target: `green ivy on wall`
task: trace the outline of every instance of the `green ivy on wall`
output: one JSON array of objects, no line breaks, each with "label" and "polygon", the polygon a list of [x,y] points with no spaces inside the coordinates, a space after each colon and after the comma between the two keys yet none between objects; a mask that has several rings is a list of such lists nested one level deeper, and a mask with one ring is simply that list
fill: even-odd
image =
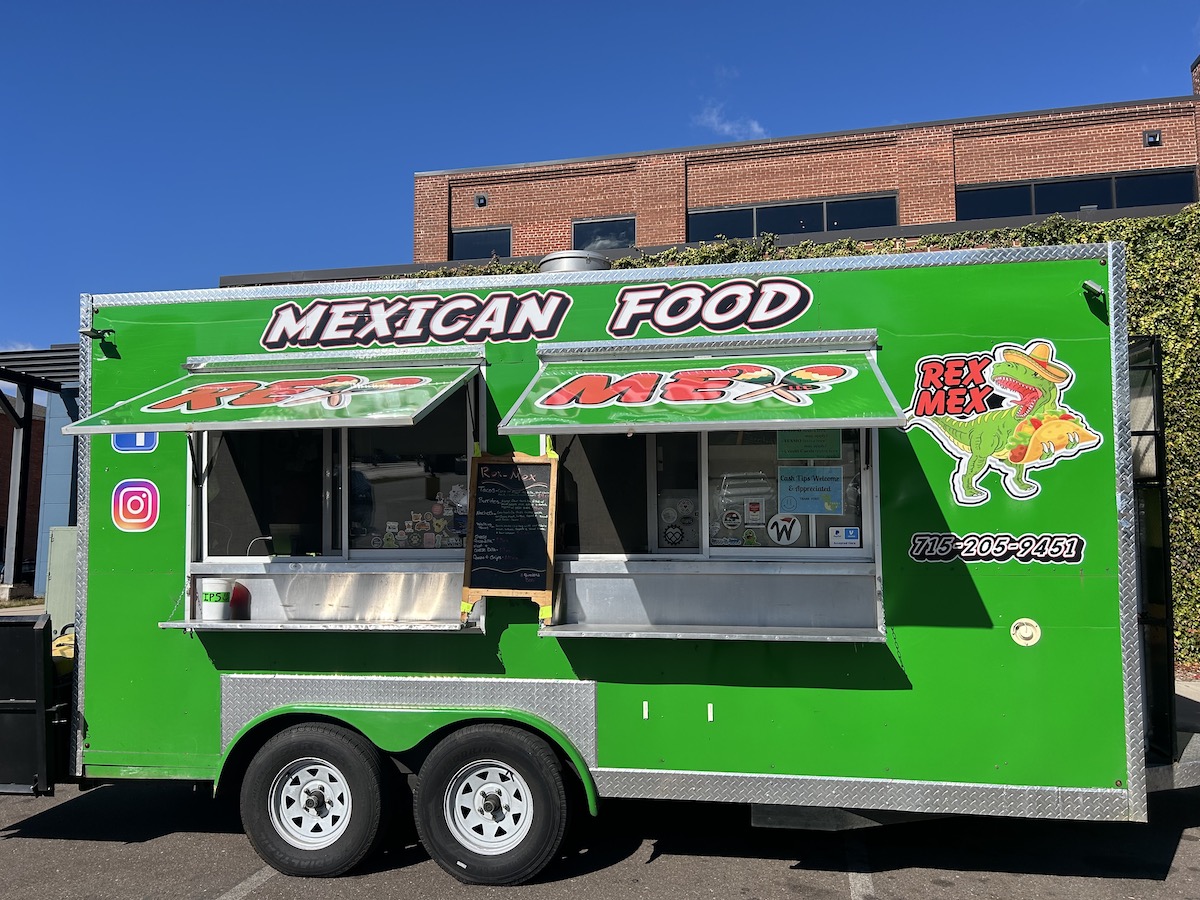
[{"label": "green ivy on wall", "polygon": [[[616,269],[921,252],[928,251],[1054,245],[1119,241],[1126,243],[1129,334],[1158,336],[1163,347],[1168,486],[1171,521],[1170,533],[1177,659],[1182,663],[1200,664],[1200,406],[1195,402],[1200,390],[1200,204],[1172,216],[1085,222],[1054,216],[1036,224],[1013,228],[862,242],[848,238],[828,243],[805,242],[780,248],[770,234],[751,240],[725,240],[632,255],[613,262]],[[446,267],[403,277],[453,277],[537,272],[535,262],[509,264],[495,260],[483,266]]]}]

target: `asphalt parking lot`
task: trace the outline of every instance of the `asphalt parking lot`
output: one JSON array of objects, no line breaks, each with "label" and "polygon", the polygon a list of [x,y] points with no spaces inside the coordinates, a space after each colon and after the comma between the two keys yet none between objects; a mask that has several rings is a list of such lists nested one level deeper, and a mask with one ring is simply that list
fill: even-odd
[{"label": "asphalt parking lot", "polygon": [[1084,823],[967,818],[926,820],[846,833],[782,831],[750,828],[747,808],[735,806],[614,801],[533,884],[508,889],[468,887],[454,881],[433,864],[404,828],[398,828],[388,849],[360,869],[335,881],[285,877],[262,865],[241,831],[235,811],[188,784],[123,783],[83,791],[68,786],[52,798],[0,797],[0,896],[31,900],[54,898],[214,898],[218,900],[387,897],[426,898],[466,897],[557,898],[575,892],[593,899],[641,897],[683,900],[709,897],[761,900],[792,896],[815,898],[1063,898],[1085,900],[1112,898],[1200,898],[1200,789],[1151,796],[1150,824]]}]

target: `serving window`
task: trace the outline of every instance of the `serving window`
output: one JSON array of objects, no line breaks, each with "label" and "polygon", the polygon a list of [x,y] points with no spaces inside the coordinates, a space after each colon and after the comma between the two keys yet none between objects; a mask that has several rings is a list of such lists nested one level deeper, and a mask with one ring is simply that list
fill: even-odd
[{"label": "serving window", "polygon": [[872,510],[864,507],[863,498],[873,496],[863,449],[870,433],[864,429],[846,428],[793,431],[756,430],[642,435],[582,434],[558,438],[561,461],[559,501],[560,551],[567,554],[692,555],[781,558],[872,559]]},{"label": "serving window", "polygon": [[255,557],[409,558],[462,555],[468,500],[468,464],[471,442],[468,411],[468,390],[464,385],[414,425],[402,426],[211,431],[204,435],[208,471],[203,480],[200,524],[204,559]]}]

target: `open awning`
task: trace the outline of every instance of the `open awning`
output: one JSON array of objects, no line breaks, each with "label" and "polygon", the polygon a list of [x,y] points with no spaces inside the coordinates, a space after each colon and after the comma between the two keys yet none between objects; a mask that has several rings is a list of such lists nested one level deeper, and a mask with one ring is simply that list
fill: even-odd
[{"label": "open awning", "polygon": [[275,367],[226,371],[204,370],[190,374],[123,401],[62,429],[67,434],[99,434],[129,432],[180,432],[315,427],[397,426],[414,425],[478,371],[478,363],[432,364],[428,361],[406,365],[376,366],[332,361],[324,368],[302,367],[290,368],[277,359]]},{"label": "open awning", "polygon": [[[654,432],[821,429],[843,427],[893,427],[905,424],[904,415],[878,370],[873,349],[825,350],[811,344],[799,352],[782,352],[777,338],[769,352],[713,353],[636,358],[614,358],[617,348],[602,356],[579,355],[574,358],[544,357],[538,374],[498,427],[503,434],[543,434],[587,432]],[[742,351],[755,346],[745,340]]]}]

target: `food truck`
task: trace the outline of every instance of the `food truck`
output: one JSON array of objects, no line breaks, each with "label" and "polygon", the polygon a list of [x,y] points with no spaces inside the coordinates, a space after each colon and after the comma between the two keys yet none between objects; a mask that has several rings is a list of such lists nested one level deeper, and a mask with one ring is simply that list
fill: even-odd
[{"label": "food truck", "polygon": [[[246,833],[265,861],[288,874],[337,875],[377,847],[408,783],[420,841],[444,870],[467,883],[521,883],[554,858],[570,816],[594,814],[605,797],[750,803],[756,822],[787,825],[789,812],[814,808],[1144,821],[1148,790],[1185,783],[1191,771],[1173,746],[1169,638],[1154,643],[1148,623],[1165,602],[1161,492],[1138,491],[1138,472],[1153,466],[1161,413],[1127,334],[1123,245],[1107,244],[444,279],[349,281],[82,297],[81,419],[65,430],[80,436],[77,641],[65,777],[80,779],[190,779],[239,796]],[[22,790],[50,790],[44,764],[29,780],[0,776]]]}]

